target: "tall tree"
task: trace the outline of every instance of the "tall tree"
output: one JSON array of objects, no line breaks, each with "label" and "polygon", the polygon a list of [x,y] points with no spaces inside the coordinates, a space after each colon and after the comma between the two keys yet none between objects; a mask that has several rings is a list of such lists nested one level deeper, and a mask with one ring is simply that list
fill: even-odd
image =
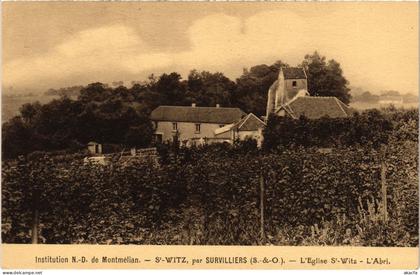
[{"label": "tall tree", "polygon": [[162,99],[162,103],[168,105],[183,105],[185,100],[186,84],[185,82],[181,81],[181,75],[175,72],[169,74],[163,73],[156,82],[154,79],[150,79],[150,88],[154,91],[158,93]]},{"label": "tall tree", "polygon": [[351,94],[350,96],[348,85],[349,83],[345,77],[339,63],[333,59],[326,61],[326,57],[321,55],[316,51],[310,55],[306,55],[302,64],[307,74],[308,80],[308,91],[313,96],[333,96],[338,98],[342,101],[347,104],[350,102]]},{"label": "tall tree", "polygon": [[187,103],[196,103],[200,106],[209,106],[211,107],[217,104],[221,104],[223,106],[231,106],[231,102],[232,94],[236,87],[235,83],[221,73],[220,72],[212,73],[205,71],[199,72],[195,70],[192,70],[189,75],[187,80],[188,90],[186,97]]},{"label": "tall tree", "polygon": [[32,128],[28,127],[28,126],[18,115],[9,121],[4,123],[2,126],[2,158],[11,158],[15,157],[19,155],[24,155],[31,151],[35,150],[34,141],[34,134]]},{"label": "tall tree", "polygon": [[268,91],[270,87],[277,79],[280,68],[288,66],[287,64],[281,61],[278,61],[269,66],[264,64],[254,66],[249,69],[245,69],[242,75],[236,80],[237,86],[234,97],[234,104],[242,109],[246,112],[251,112],[257,115],[263,115],[266,113],[267,97]]},{"label": "tall tree", "polygon": [[39,115],[39,114],[41,110],[41,104],[37,101],[33,103],[28,103],[24,104],[20,107],[19,111],[24,122],[28,124],[31,124],[37,115]]},{"label": "tall tree", "polygon": [[85,87],[80,90],[80,94],[78,98],[80,101],[85,102],[91,102],[93,101],[100,102],[107,100],[111,94],[112,89],[108,87],[108,85],[98,82],[96,83],[92,83]]}]

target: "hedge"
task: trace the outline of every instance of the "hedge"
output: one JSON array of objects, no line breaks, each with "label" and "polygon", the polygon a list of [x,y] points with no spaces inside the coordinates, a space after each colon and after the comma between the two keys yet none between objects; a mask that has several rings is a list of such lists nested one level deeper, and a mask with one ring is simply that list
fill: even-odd
[{"label": "hedge", "polygon": [[350,118],[332,118],[326,117],[310,120],[303,116],[298,119],[294,119],[286,117],[270,116],[268,120],[267,126],[264,130],[264,137],[263,148],[266,150],[272,150],[281,147],[300,146],[311,147],[315,146],[322,147],[365,146],[372,146],[378,148],[383,144],[387,144],[394,141],[402,141],[409,140],[414,142],[418,142],[418,109],[408,110],[403,110],[392,108],[379,111],[375,109],[363,111],[362,113],[354,113]]},{"label": "hedge", "polygon": [[[305,243],[304,239],[296,239],[299,229],[314,241],[317,230],[313,226],[328,226],[335,224],[337,237],[331,244],[346,244],[345,233],[347,229],[359,230],[358,238],[364,238],[361,245],[415,245],[418,230],[417,219],[418,215],[417,164],[416,143],[408,142],[389,147],[386,158],[387,170],[389,224],[363,222],[361,216],[366,211],[379,211],[381,198],[380,164],[381,160],[379,151],[372,148],[359,148],[335,149],[330,153],[322,153],[318,149],[299,147],[275,153],[263,154],[259,152],[239,153],[220,146],[186,149],[168,153],[164,163],[157,165],[152,161],[136,160],[123,163],[116,161],[107,166],[93,165],[84,165],[82,160],[76,158],[64,165],[52,157],[3,163],[2,203],[2,236],[4,242],[29,243],[34,206],[38,208],[40,213],[41,241],[48,243],[119,243],[152,244],[262,244],[268,242],[295,245]],[[264,227],[267,238],[260,238],[260,184],[262,179],[264,183]],[[40,195],[38,204],[36,197],[37,191]],[[373,201],[375,209],[370,209]]]}]

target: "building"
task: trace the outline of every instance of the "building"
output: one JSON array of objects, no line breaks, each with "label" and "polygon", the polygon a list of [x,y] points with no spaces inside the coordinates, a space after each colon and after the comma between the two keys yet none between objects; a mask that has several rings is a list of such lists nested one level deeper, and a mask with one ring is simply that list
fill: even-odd
[{"label": "building", "polygon": [[100,144],[96,142],[95,142],[92,141],[87,144],[87,148],[90,154],[94,155],[98,154],[102,154],[102,144]]},{"label": "building", "polygon": [[280,116],[288,116],[297,119],[301,116],[304,116],[310,119],[317,119],[323,117],[337,118],[350,116],[352,112],[349,107],[337,98],[335,97],[329,97],[311,96],[307,90],[307,76],[303,68],[281,68],[279,73],[278,80],[275,81],[269,89],[268,94],[266,118],[273,113]]},{"label": "building", "polygon": [[262,133],[263,128],[265,127],[265,123],[260,119],[252,113],[250,113],[237,122],[232,124],[229,124],[221,128],[215,130],[215,136],[218,140],[222,140],[224,142],[233,143],[236,139],[243,140],[249,138],[256,139],[258,146],[261,146],[263,138]]},{"label": "building", "polygon": [[268,118],[269,114],[274,112],[283,105],[289,101],[297,95],[299,91],[307,91],[307,77],[305,72],[303,68],[285,68],[280,69],[279,75],[277,80],[272,84],[268,91],[267,110],[266,117]]},{"label": "building", "polygon": [[197,107],[194,103],[190,106],[160,106],[151,112],[151,119],[154,124],[155,130],[155,139],[159,142],[178,140],[184,145],[200,144],[223,141],[223,139],[218,140],[215,136],[215,130],[223,127],[229,124],[235,123],[247,115],[239,108],[227,108],[218,106],[214,107]]},{"label": "building", "polygon": [[396,107],[402,107],[404,104],[403,97],[399,95],[381,95],[379,100],[378,102],[381,107],[384,107],[392,105]]}]

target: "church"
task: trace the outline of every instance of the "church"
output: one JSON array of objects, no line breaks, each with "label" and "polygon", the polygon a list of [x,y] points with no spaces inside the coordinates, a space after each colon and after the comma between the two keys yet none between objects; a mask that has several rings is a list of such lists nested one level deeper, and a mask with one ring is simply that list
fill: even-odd
[{"label": "church", "polygon": [[278,79],[270,86],[268,93],[266,116],[266,120],[271,113],[280,116],[288,116],[297,120],[300,116],[304,116],[310,119],[317,119],[322,117],[339,118],[349,117],[352,114],[350,108],[338,98],[334,97],[310,96],[308,89],[306,72],[303,68],[291,67],[284,67],[280,69]]}]

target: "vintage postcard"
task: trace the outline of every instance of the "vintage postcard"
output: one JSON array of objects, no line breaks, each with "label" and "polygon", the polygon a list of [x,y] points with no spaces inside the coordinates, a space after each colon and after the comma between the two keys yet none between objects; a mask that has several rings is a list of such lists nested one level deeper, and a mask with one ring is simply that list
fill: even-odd
[{"label": "vintage postcard", "polygon": [[102,269],[402,269],[411,274],[418,268],[419,248],[418,110],[419,74],[419,6],[415,2],[24,2],[2,2],[2,60],[1,267],[5,270]]}]

